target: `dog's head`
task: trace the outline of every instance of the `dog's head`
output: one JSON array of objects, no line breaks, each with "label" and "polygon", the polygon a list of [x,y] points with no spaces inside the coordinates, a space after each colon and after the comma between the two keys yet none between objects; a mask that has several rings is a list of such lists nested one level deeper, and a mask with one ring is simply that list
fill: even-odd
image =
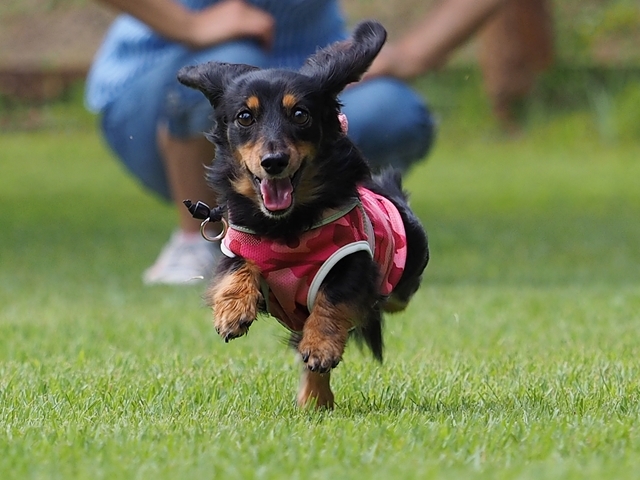
[{"label": "dog's head", "polygon": [[350,39],[336,43],[318,51],[297,72],[277,69],[262,70],[248,65],[212,62],[181,69],[177,77],[181,83],[202,91],[214,108],[216,121],[214,136],[218,149],[217,157],[232,163],[230,185],[235,192],[249,199],[268,217],[285,217],[298,205],[308,204],[321,195],[323,178],[318,175],[326,150],[343,136],[337,116],[339,110],[338,95],[347,85],[360,79],[382,47],[386,37],[386,30],[377,22],[365,22],[358,25]]}]

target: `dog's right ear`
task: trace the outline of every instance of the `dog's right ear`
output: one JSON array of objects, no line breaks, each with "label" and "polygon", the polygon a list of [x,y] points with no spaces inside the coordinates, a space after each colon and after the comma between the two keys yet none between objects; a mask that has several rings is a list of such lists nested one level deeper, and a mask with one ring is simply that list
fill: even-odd
[{"label": "dog's right ear", "polygon": [[234,64],[218,62],[208,62],[194,66],[187,66],[180,69],[177,76],[178,80],[183,84],[189,87],[200,90],[207,98],[214,108],[218,105],[227,86],[233,79],[245,73],[258,69],[258,67],[242,64]]}]

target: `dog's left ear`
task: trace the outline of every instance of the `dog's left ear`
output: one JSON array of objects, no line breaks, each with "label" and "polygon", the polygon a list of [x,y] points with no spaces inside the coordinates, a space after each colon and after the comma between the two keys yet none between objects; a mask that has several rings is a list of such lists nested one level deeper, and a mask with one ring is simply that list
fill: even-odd
[{"label": "dog's left ear", "polygon": [[300,72],[305,75],[319,80],[321,89],[336,97],[349,83],[358,81],[370,66],[385,42],[387,33],[383,26],[377,21],[366,21],[357,25],[351,38],[344,41],[335,43],[318,51],[306,61]]},{"label": "dog's left ear", "polygon": [[242,64],[233,64],[218,62],[208,62],[194,66],[187,66],[180,69],[177,76],[178,80],[183,84],[189,87],[200,90],[208,99],[214,108],[218,106],[225,89],[233,79],[245,73],[258,69],[258,67]]}]

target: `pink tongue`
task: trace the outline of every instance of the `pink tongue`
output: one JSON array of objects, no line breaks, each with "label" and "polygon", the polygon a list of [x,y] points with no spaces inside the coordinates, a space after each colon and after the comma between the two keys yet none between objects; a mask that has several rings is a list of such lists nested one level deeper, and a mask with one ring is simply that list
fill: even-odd
[{"label": "pink tongue", "polygon": [[278,179],[265,179],[261,181],[260,186],[261,192],[263,199],[264,205],[268,210],[273,211],[285,210],[291,206],[292,200],[293,187],[289,178],[282,178]]}]

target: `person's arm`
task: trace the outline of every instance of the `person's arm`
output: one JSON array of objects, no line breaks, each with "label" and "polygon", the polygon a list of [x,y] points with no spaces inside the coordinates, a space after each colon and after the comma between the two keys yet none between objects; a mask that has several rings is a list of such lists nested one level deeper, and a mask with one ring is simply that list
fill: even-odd
[{"label": "person's arm", "polygon": [[509,0],[443,0],[438,4],[416,25],[406,34],[396,42],[386,45],[375,60],[365,78],[383,75],[387,75],[403,79],[412,79],[423,73],[442,65],[450,54],[467,39],[504,3]]},{"label": "person's arm", "polygon": [[189,46],[193,48],[201,48],[237,38],[253,37],[268,47],[272,41],[274,26],[274,20],[267,12],[252,6],[241,0],[226,0],[215,4],[201,11],[191,11],[178,2],[173,0],[99,0],[135,17],[146,24],[159,34],[169,39]]}]

